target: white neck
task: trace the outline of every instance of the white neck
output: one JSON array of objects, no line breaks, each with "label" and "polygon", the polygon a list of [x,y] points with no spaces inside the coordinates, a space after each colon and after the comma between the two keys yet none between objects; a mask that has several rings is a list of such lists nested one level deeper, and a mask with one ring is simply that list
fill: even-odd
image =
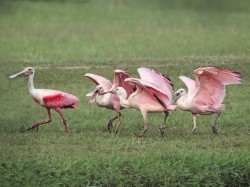
[{"label": "white neck", "polygon": [[126,100],[127,96],[127,95],[126,91],[124,92],[123,93],[118,95],[118,98],[119,96],[121,106],[125,108],[130,108],[129,102],[129,98],[127,99]]},{"label": "white neck", "polygon": [[28,88],[30,93],[32,93],[32,92],[35,88],[34,89],[34,85],[33,81],[35,72],[32,73],[34,74],[29,74],[28,83]]},{"label": "white neck", "polygon": [[176,105],[181,105],[186,99],[187,94],[185,93],[184,93],[178,98],[176,103],[178,104]]}]

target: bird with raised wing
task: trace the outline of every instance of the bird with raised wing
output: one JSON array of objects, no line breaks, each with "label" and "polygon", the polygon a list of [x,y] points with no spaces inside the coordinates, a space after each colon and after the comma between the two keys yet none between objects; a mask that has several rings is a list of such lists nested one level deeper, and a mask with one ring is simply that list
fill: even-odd
[{"label": "bird with raised wing", "polygon": [[27,129],[28,130],[33,130],[36,128],[38,132],[38,127],[41,125],[49,123],[52,121],[51,114],[51,109],[55,110],[60,116],[63,122],[65,130],[68,134],[70,131],[66,121],[61,111],[61,109],[66,108],[76,108],[76,104],[80,102],[78,98],[75,96],[71,94],[60,91],[48,89],[36,89],[34,86],[33,80],[34,78],[35,72],[34,68],[30,67],[26,68],[20,72],[13,75],[9,76],[9,78],[16,78],[16,77],[24,75],[24,76],[28,76],[28,86],[29,92],[35,102],[44,107],[47,109],[48,116],[48,120],[39,122],[32,125],[33,126]]},{"label": "bird with raised wing", "polygon": [[121,110],[124,108],[120,105],[120,101],[118,96],[114,94],[110,93],[104,95],[100,94],[115,87],[120,86],[124,88],[127,92],[129,95],[134,91],[135,87],[123,81],[127,78],[131,77],[131,75],[125,71],[121,70],[115,70],[114,73],[114,77],[113,84],[107,79],[99,75],[94,74],[90,73],[86,73],[84,76],[92,80],[97,85],[95,89],[91,92],[85,96],[89,97],[89,102],[92,103],[96,103],[97,106],[102,107],[116,111],[117,115],[113,118],[108,121],[108,128],[109,132],[111,132],[113,127],[113,121],[118,118],[118,124],[115,132],[117,133],[120,127],[121,121],[120,119],[121,115]]},{"label": "bird with raised wing", "polygon": [[216,124],[221,112],[225,107],[222,103],[224,99],[226,91],[226,85],[235,84],[240,84],[242,79],[240,73],[227,69],[222,68],[208,67],[204,67],[194,70],[195,81],[185,76],[178,77],[184,82],[188,89],[187,93],[184,88],[179,89],[176,93],[177,103],[178,108],[182,110],[191,112],[193,117],[193,128],[190,132],[189,135],[193,133],[197,129],[196,120],[196,115],[199,114],[204,115],[217,114],[215,119],[211,126],[213,134],[217,134]]},{"label": "bird with raised wing", "polygon": [[147,113],[155,113],[164,112],[165,115],[163,123],[160,126],[160,131],[162,138],[164,134],[165,123],[170,111],[176,110],[176,105],[172,105],[172,101],[173,85],[170,79],[157,71],[153,69],[151,69],[144,67],[138,68],[138,71],[141,79],[135,78],[129,78],[125,79],[125,82],[132,84],[136,86],[136,89],[130,96],[124,88],[120,87],[116,87],[103,93],[111,93],[115,94],[119,97],[121,106],[125,108],[134,108],[140,111],[143,117],[144,121],[144,128],[140,135],[141,138],[149,128],[148,126]]}]

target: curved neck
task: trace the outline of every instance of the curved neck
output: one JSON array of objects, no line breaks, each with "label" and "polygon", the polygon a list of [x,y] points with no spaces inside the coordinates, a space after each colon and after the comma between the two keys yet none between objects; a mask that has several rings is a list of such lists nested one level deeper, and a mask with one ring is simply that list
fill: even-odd
[{"label": "curved neck", "polygon": [[33,81],[35,72],[32,73],[34,74],[30,74],[28,80],[28,88],[30,93],[35,89],[34,86],[34,85]]},{"label": "curved neck", "polygon": [[120,102],[121,106],[125,108],[129,108],[130,107],[129,102],[128,98],[127,100],[127,95],[126,91],[122,94],[118,95],[119,99],[120,97]]},{"label": "curved neck", "polygon": [[186,98],[187,94],[185,93],[179,97],[176,102],[178,106],[179,104],[180,106],[180,103],[184,102],[184,101]]}]

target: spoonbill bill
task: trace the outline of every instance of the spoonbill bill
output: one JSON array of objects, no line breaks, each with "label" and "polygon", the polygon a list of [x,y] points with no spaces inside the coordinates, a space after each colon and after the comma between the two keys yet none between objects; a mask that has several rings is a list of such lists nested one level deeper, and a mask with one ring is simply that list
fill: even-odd
[{"label": "spoonbill bill", "polygon": [[35,102],[44,107],[47,109],[48,116],[48,120],[39,122],[32,125],[33,126],[27,129],[28,130],[33,130],[36,128],[38,132],[38,127],[41,125],[49,123],[52,121],[51,114],[50,110],[53,109],[59,114],[63,122],[65,129],[65,130],[68,134],[70,131],[68,127],[65,119],[61,111],[61,109],[66,108],[76,108],[76,104],[79,103],[79,99],[75,96],[71,94],[60,91],[48,89],[36,89],[34,86],[33,82],[35,71],[32,67],[27,67],[20,72],[13,75],[9,76],[9,78],[15,78],[22,75],[28,76],[28,86],[29,92]]},{"label": "spoonbill bill", "polygon": [[227,69],[222,68],[208,67],[204,67],[194,70],[195,81],[185,76],[178,77],[184,82],[188,89],[188,93],[186,93],[185,89],[181,88],[176,92],[177,104],[178,108],[185,111],[191,111],[193,118],[193,128],[190,132],[189,135],[193,133],[197,129],[196,120],[196,115],[198,114],[205,115],[216,114],[216,117],[214,121],[211,126],[213,134],[217,134],[216,124],[221,112],[225,107],[222,103],[224,99],[226,91],[226,85],[235,84],[240,84],[242,79],[240,73]]},{"label": "spoonbill bill", "polygon": [[144,121],[144,128],[140,135],[141,138],[149,128],[148,126],[147,113],[155,113],[164,112],[165,115],[163,123],[160,126],[160,133],[163,138],[166,120],[169,114],[169,112],[174,110],[178,107],[175,105],[171,105],[172,101],[173,85],[170,79],[166,76],[153,69],[151,69],[144,67],[137,69],[141,79],[135,78],[129,78],[125,79],[125,82],[132,84],[136,86],[136,90],[129,96],[127,92],[123,87],[116,87],[103,93],[103,94],[107,93],[111,93],[115,94],[119,97],[120,101],[120,105],[124,108],[134,108],[140,111],[143,117]]},{"label": "spoonbill bill", "polygon": [[114,94],[110,93],[103,95],[100,94],[103,93],[103,92],[119,86],[123,87],[127,92],[129,96],[134,90],[136,88],[132,85],[125,82],[123,81],[127,78],[131,77],[132,76],[128,73],[122,70],[115,70],[114,73],[114,78],[113,83],[112,85],[111,81],[102,76],[90,73],[86,73],[84,76],[92,80],[97,85],[95,89],[91,92],[85,96],[89,97],[89,102],[92,103],[96,103],[98,107],[103,107],[116,111],[117,115],[113,118],[109,120],[108,124],[108,128],[109,132],[111,132],[113,127],[113,121],[118,118],[118,124],[115,132],[117,133],[119,129],[120,125],[121,121],[120,123],[121,112],[120,111],[124,108],[120,105],[120,101],[118,96]]}]

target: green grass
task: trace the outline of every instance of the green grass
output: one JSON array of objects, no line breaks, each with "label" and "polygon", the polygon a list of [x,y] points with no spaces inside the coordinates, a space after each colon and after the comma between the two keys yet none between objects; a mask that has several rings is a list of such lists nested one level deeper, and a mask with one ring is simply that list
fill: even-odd
[{"label": "green grass", "polygon": [[105,64],[110,63],[116,64],[117,61],[128,60],[162,60],[172,58],[187,58],[229,56],[248,56],[249,52],[249,24],[250,20],[249,15],[250,10],[248,0],[235,3],[234,1],[222,1],[219,3],[216,1],[195,1],[188,3],[184,1],[178,1],[174,3],[170,1],[111,1],[84,1],[73,3],[60,3],[60,1],[50,2],[43,1],[35,2],[18,1],[11,2],[7,1],[2,3],[0,14],[0,22],[1,26],[0,37],[0,60],[4,62],[29,62],[56,64],[72,63],[77,64],[87,62],[92,62]]},{"label": "green grass", "polygon": [[[250,144],[249,140],[250,130],[250,103],[248,98],[250,85],[249,31],[250,13],[249,1],[182,1],[85,1],[68,2],[60,1],[0,1],[0,8],[0,113],[0,186],[250,186]],[[193,136],[187,137],[187,133],[192,127],[192,117],[190,113],[180,111],[172,112],[167,122],[166,137],[161,140],[158,128],[163,119],[163,114],[149,114],[150,131],[141,139],[136,137],[142,129],[143,120],[139,112],[132,109],[123,111],[121,129],[118,135],[108,133],[106,128],[108,119],[116,114],[112,111],[103,109],[89,103],[85,95],[94,88],[94,84],[83,76],[87,72],[99,74],[112,80],[114,69],[123,69],[138,77],[137,68],[143,66],[152,67],[171,77],[176,90],[184,85],[177,77],[181,75],[193,77],[193,69],[206,65],[230,68],[243,73],[243,85],[228,86],[225,102],[226,107],[218,121],[219,136],[212,135],[210,125],[215,116],[198,116],[198,130]],[[48,88],[61,90],[75,94],[81,101],[77,110],[62,110],[72,132],[69,136],[65,134],[63,124],[56,112],[52,112],[52,121],[50,125],[41,126],[38,133],[25,131],[34,123],[47,118],[46,110],[32,101],[27,89],[27,79],[23,77],[13,80],[8,79],[9,75],[21,70],[24,66],[32,66],[36,67],[35,84],[36,88]],[[86,69],[62,69],[69,66],[80,66]]]}]

